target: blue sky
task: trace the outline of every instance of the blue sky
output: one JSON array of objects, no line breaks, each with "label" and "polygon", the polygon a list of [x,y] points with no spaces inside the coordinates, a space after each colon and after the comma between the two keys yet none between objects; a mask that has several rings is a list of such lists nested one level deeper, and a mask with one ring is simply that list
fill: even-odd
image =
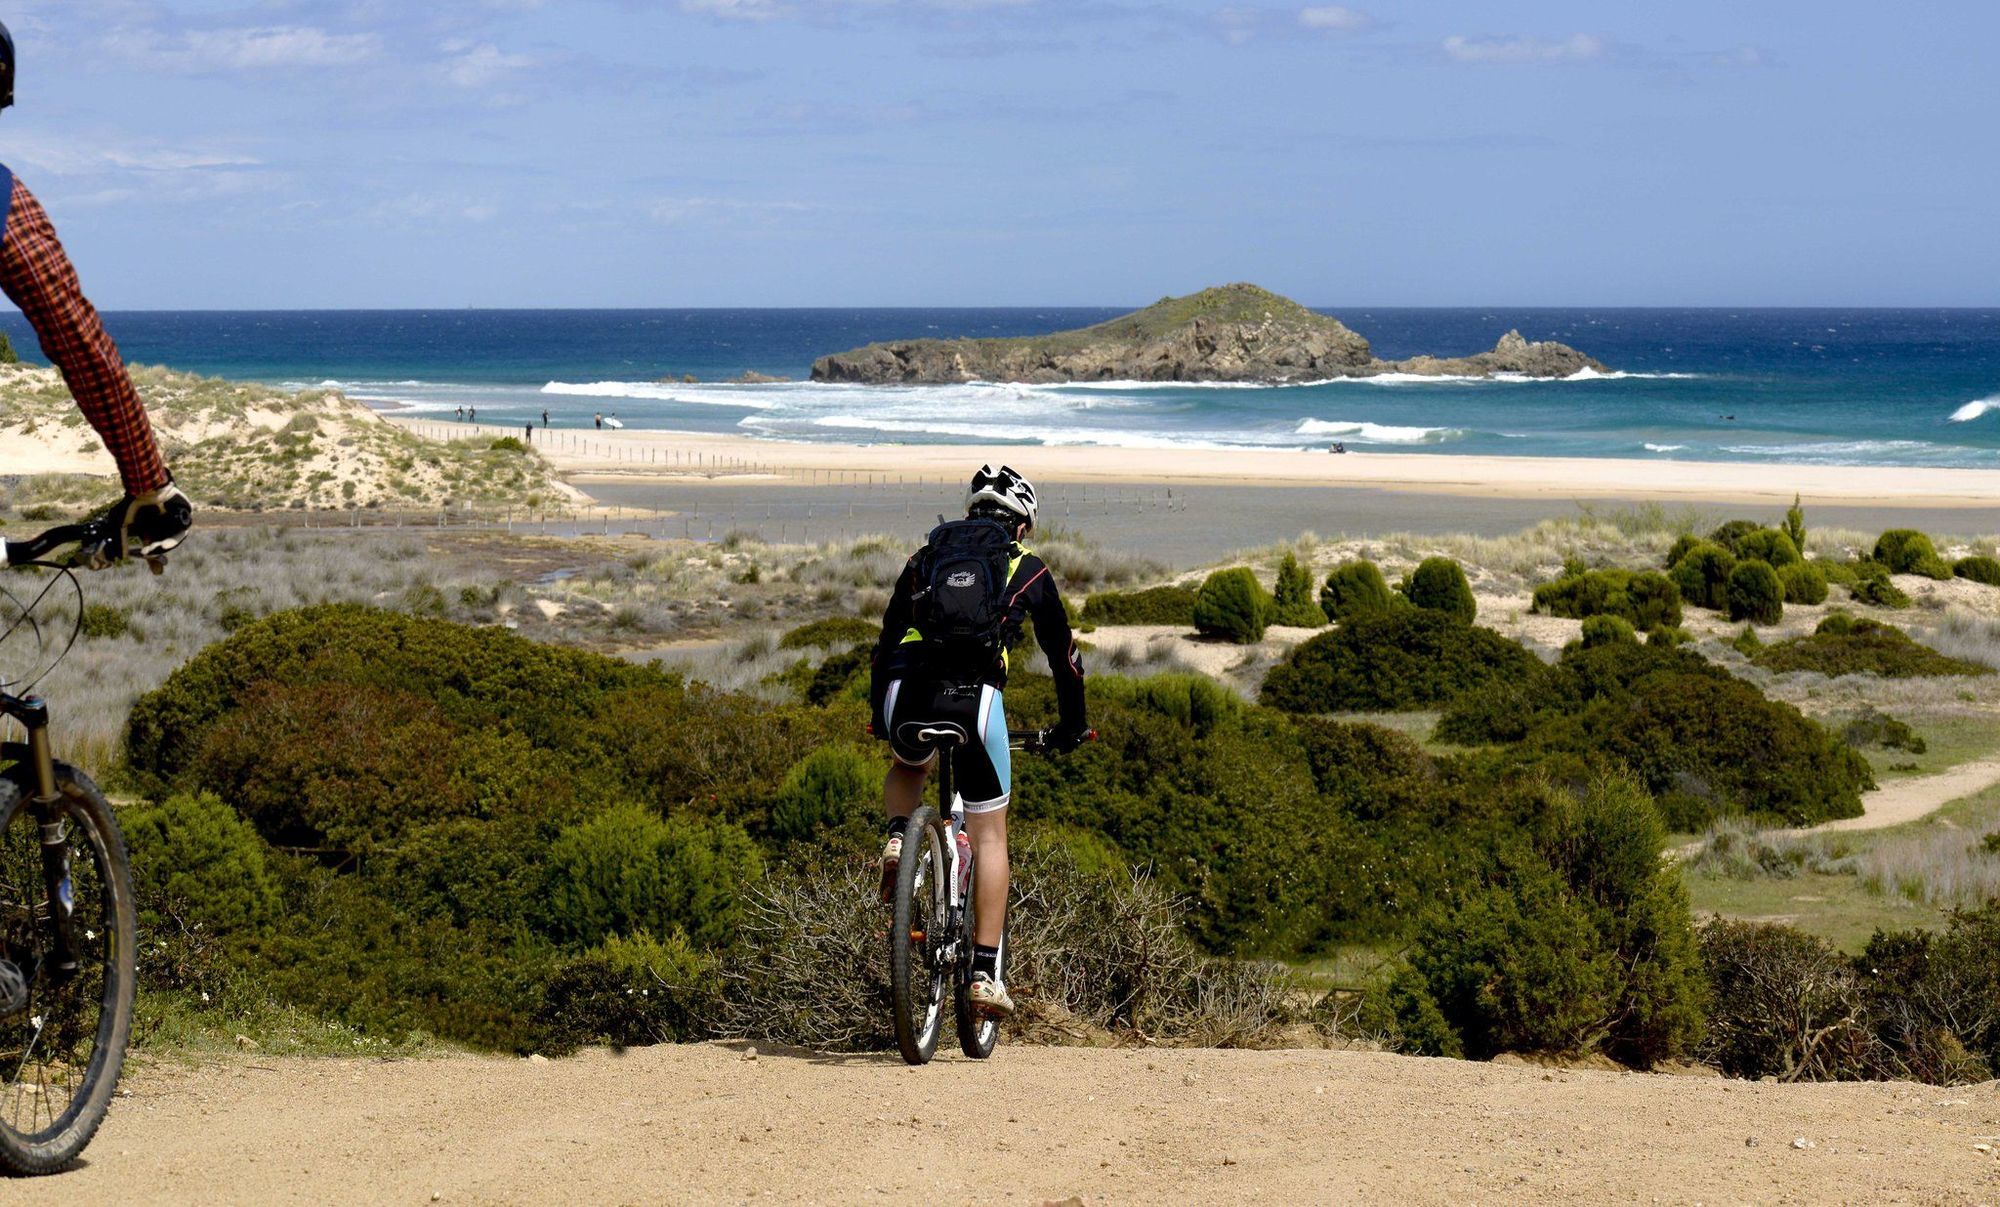
[{"label": "blue sky", "polygon": [[107,308],[253,307],[1125,304],[1244,278],[1319,305],[1988,305],[2000,303],[2000,175],[1992,126],[2000,106],[2000,6],[1968,3],[1356,3],[1182,0],[18,0],[0,7],[20,46],[19,104],[0,118],[0,155],[45,199],[97,302]]}]

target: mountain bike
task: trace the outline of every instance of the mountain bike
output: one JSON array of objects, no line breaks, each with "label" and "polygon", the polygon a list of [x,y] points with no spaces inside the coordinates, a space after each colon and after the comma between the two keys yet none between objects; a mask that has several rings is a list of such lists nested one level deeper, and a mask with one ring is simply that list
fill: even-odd
[{"label": "mountain bike", "polygon": [[[897,1045],[905,1062],[920,1066],[933,1058],[939,1039],[946,988],[951,989],[955,1027],[963,1054],[977,1060],[990,1056],[998,1040],[998,1019],[975,1008],[970,998],[975,910],[973,894],[973,851],[964,831],[962,801],[954,785],[952,751],[972,737],[955,724],[941,722],[916,729],[917,743],[936,750],[937,805],[921,804],[908,819],[894,890],[890,934],[890,977]],[[1010,749],[1039,754],[1049,751],[1050,730],[1008,731]],[[1002,959],[1006,951],[1003,927]]]},{"label": "mountain bike", "polygon": [[[100,521],[57,527],[25,542],[5,542],[6,568],[28,572],[21,597],[0,586],[0,644],[33,642],[35,670],[23,676],[0,675],[0,713],[20,724],[26,740],[0,742],[0,968],[0,1171],[21,1176],[58,1172],[74,1161],[98,1130],[113,1096],[133,1022],[136,914],[126,847],[110,804],[86,775],[53,758],[48,704],[32,690],[72,649],[81,627],[82,591],[72,568],[111,564],[105,552],[119,535]],[[50,599],[73,593],[76,616],[64,638],[43,613]],[[43,559],[71,544],[80,548],[66,565]],[[157,574],[165,560],[147,558]]]}]

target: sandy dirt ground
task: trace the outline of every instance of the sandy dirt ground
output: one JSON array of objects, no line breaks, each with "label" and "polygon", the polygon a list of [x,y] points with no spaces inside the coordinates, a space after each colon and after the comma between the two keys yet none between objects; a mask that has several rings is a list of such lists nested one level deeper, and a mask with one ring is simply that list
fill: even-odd
[{"label": "sandy dirt ground", "polygon": [[728,1045],[683,1045],[549,1061],[455,1056],[393,1062],[236,1057],[202,1067],[140,1070],[77,1171],[0,1188],[7,1203],[420,1202],[1106,1202],[1335,1201],[2000,1202],[2000,1082],[1949,1090],[1902,1084],[1789,1085],[1410,1058],[1368,1053],[1093,1050],[1005,1046],[985,1065],[952,1056],[915,1071],[889,1057],[764,1053],[753,1059]]}]

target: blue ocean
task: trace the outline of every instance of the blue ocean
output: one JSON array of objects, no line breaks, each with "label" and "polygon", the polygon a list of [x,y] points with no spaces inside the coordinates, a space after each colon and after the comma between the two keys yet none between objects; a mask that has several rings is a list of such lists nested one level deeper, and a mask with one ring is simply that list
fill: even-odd
[{"label": "blue ocean", "polygon": [[[299,388],[332,384],[377,407],[443,416],[474,406],[482,422],[589,426],[600,412],[630,427],[727,432],[777,440],[1090,444],[1137,447],[1324,448],[1337,441],[1356,451],[1925,466],[2000,466],[2000,310],[1330,309],[1387,358],[1483,351],[1508,329],[1577,346],[1614,370],[1556,381],[1384,378],[1274,387],[1101,384],[1053,387],[994,384],[890,388],[805,382],[813,358],[884,338],[1029,335],[1103,321],[1121,309],[112,312],[106,322],[130,361]],[[30,358],[34,343],[18,314],[0,320]],[[729,384],[749,371],[795,379],[779,384]]]}]

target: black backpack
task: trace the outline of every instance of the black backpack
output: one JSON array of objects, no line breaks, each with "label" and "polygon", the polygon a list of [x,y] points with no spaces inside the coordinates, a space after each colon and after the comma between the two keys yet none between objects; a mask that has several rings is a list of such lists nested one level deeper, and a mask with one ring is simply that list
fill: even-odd
[{"label": "black backpack", "polygon": [[1006,594],[1014,552],[1013,538],[1000,523],[983,518],[941,522],[931,533],[916,562],[916,589],[912,597],[913,625],[928,644],[966,655],[996,655],[1002,647],[1006,607]]}]

